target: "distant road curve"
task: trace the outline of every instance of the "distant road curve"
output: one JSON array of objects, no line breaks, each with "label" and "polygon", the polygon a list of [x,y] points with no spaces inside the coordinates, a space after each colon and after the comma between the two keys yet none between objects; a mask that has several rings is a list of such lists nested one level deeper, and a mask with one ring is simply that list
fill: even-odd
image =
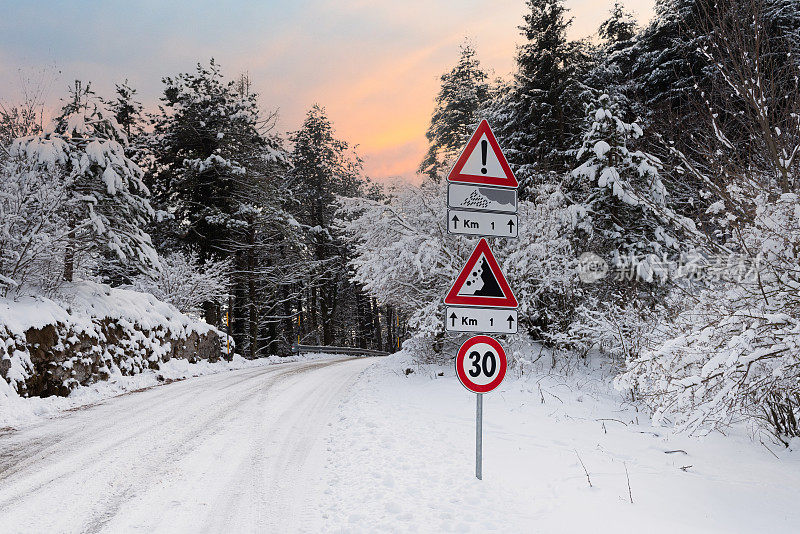
[{"label": "distant road curve", "polygon": [[259,367],[198,377],[116,397],[25,429],[0,435],[0,530],[4,533],[69,532],[294,532],[313,519],[304,502],[309,485],[322,469],[321,436],[334,416],[340,397],[361,371],[376,361],[372,358],[339,358]]}]

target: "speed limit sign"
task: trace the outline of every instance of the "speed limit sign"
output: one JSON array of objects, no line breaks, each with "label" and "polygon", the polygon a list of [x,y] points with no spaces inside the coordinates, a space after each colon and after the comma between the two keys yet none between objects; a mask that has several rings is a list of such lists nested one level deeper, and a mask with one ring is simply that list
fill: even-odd
[{"label": "speed limit sign", "polygon": [[489,392],[496,388],[503,381],[507,367],[507,360],[505,352],[499,342],[490,336],[480,335],[468,339],[461,347],[457,355],[455,363],[457,374],[462,384],[470,391],[480,394]]}]

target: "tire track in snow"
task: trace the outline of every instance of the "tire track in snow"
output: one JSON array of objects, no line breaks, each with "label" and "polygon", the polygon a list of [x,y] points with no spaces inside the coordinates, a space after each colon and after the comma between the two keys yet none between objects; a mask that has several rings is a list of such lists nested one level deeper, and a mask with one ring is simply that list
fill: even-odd
[{"label": "tire track in snow", "polygon": [[[43,531],[49,528],[62,532],[115,532],[143,527],[145,531],[173,531],[177,525],[172,520],[186,520],[189,532],[214,523],[229,531],[241,509],[243,526],[258,527],[279,522],[284,507],[276,506],[275,487],[286,488],[286,479],[297,475],[310,448],[316,426],[323,428],[337,395],[370,362],[338,360],[242,370],[191,379],[115,398],[19,432],[0,436],[0,450],[5,451],[0,463],[0,518],[9,532]],[[295,447],[300,451],[287,454],[271,450],[270,437],[276,447]],[[321,388],[318,375],[341,382]],[[288,439],[305,430],[311,438]],[[246,454],[237,453],[237,449],[244,439]],[[208,486],[208,496],[198,484]],[[153,506],[164,509],[154,513]]]},{"label": "tire track in snow", "polygon": [[[197,395],[190,388],[178,395],[157,396],[153,399],[149,396],[144,396],[128,410],[130,414],[143,414],[136,409],[142,406],[148,410],[147,425],[132,425],[127,432],[118,433],[115,437],[92,447],[92,456],[86,455],[87,451],[80,446],[86,443],[86,435],[98,433],[104,429],[105,424],[102,418],[90,426],[84,426],[51,436],[46,435],[34,441],[23,441],[18,447],[26,450],[33,445],[45,445],[39,451],[24,455],[18,462],[12,456],[6,464],[12,466],[4,469],[0,465],[0,482],[14,474],[23,471],[30,466],[38,464],[60,455],[57,462],[69,464],[68,459],[77,456],[83,456],[84,460],[76,467],[83,468],[108,452],[116,449],[137,436],[145,434],[164,425],[175,418],[173,403]],[[63,473],[43,481],[31,491],[61,479],[78,470],[72,465],[68,465]],[[226,382],[241,383],[251,377],[236,377]],[[61,416],[55,420],[69,419],[69,416]],[[0,496],[0,509],[5,504]],[[45,431],[50,425],[44,422]],[[267,374],[264,369],[258,375]],[[123,420],[115,422],[120,426]],[[105,406],[105,402],[95,406]],[[231,386],[224,386],[221,390]],[[128,419],[132,419],[129,414]]]},{"label": "tire track in snow", "polygon": [[[138,413],[142,408],[150,411],[149,419],[154,421],[147,427],[135,430],[133,434],[155,428],[173,416],[171,404],[196,394],[190,387],[176,387],[185,384],[186,380],[170,383],[168,388],[161,386],[127,393],[86,406],[71,410],[48,421],[26,428],[22,434],[14,431],[0,436],[3,451],[0,455],[0,482],[17,472],[24,470],[29,464],[43,461],[55,454],[64,454],[66,450],[75,448],[85,440],[85,434],[91,430],[100,431],[106,426],[104,421],[86,421],[84,425],[78,428],[69,427],[53,429],[55,425],[51,422],[66,419],[75,420],[74,414],[91,409],[103,410],[109,402],[131,403],[127,410],[132,413]],[[231,375],[263,373],[264,369],[232,371]],[[239,383],[248,377],[232,376],[225,382]],[[125,436],[112,443],[107,448],[117,445],[131,436]],[[43,434],[37,438],[29,438],[28,434]],[[157,403],[150,393],[159,394]],[[204,376],[192,380],[201,380],[210,377]],[[154,420],[157,416],[162,419]]]}]

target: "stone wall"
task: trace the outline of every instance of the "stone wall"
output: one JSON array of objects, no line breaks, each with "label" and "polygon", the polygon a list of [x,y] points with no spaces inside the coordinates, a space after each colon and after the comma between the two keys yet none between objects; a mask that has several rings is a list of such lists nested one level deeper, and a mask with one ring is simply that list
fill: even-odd
[{"label": "stone wall", "polygon": [[82,294],[72,301],[83,305],[69,306],[46,299],[31,299],[21,302],[0,301],[0,378],[5,380],[22,396],[66,396],[76,387],[107,379],[113,374],[133,375],[148,369],[159,369],[160,364],[174,358],[185,359],[192,363],[202,360],[216,361],[222,356],[220,332],[201,321],[189,317],[149,295],[92,284],[89,298]]}]

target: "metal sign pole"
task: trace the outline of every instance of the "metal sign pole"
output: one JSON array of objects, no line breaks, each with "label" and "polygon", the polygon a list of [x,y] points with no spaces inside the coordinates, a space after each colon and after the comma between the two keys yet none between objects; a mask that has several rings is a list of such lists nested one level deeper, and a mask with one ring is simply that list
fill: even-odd
[{"label": "metal sign pole", "polygon": [[477,400],[476,401],[476,478],[482,481],[482,430],[483,408],[482,398],[484,394],[478,393],[476,395]]},{"label": "metal sign pole", "polygon": [[[455,359],[456,374],[464,387],[476,395],[476,446],[475,477],[482,481],[482,444],[483,394],[493,391],[503,380],[507,367],[507,358],[504,350],[497,340],[484,334],[515,334],[518,330],[517,301],[485,238],[499,237],[515,239],[519,237],[518,198],[518,182],[485,118],[480,123],[448,174],[447,215],[446,222],[448,233],[475,236],[482,236],[445,298],[445,332],[480,332],[463,343]],[[483,284],[473,286],[478,270]],[[475,269],[480,261],[480,269]]]}]

